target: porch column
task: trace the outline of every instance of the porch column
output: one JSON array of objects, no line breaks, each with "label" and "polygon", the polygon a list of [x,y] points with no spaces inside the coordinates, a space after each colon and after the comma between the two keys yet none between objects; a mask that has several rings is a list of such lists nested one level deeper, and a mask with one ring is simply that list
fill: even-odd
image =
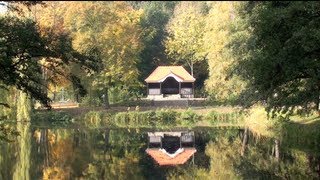
[{"label": "porch column", "polygon": [[194,81],[192,84],[192,89],[193,99],[194,97]]},{"label": "porch column", "polygon": [[160,94],[162,94],[162,91],[161,88],[162,90],[161,83],[160,81]]},{"label": "porch column", "polygon": [[181,94],[181,82],[179,82],[179,94]]},{"label": "porch column", "polygon": [[149,83],[147,83],[147,95],[149,95]]}]

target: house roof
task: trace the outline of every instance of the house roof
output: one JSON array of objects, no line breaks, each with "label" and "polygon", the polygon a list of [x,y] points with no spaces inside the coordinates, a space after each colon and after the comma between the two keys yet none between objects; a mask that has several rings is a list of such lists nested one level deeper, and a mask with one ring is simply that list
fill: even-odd
[{"label": "house roof", "polygon": [[159,150],[161,149],[149,149],[149,147],[146,151],[160,166],[165,165],[175,165],[184,164],[196,151],[196,149],[194,148],[184,148],[184,151],[174,157],[171,157],[161,151]]},{"label": "house roof", "polygon": [[195,80],[195,78],[188,73],[182,66],[159,66],[144,80],[148,83],[157,83],[162,82],[168,77],[174,77],[177,81],[182,82],[194,82]]}]

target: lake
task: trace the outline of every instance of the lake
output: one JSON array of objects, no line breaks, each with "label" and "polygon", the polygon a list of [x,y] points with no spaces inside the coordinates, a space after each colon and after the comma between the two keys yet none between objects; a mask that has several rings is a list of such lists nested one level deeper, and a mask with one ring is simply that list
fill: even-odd
[{"label": "lake", "polygon": [[[20,131],[20,135],[15,142],[1,142],[0,149],[0,179],[8,180],[13,179],[126,179],[252,179],[318,179],[320,172],[320,155],[316,152],[310,152],[295,146],[287,146],[283,140],[278,141],[274,139],[254,135],[248,131],[229,127],[213,128],[173,129],[147,129],[105,128],[95,129],[68,127],[62,127],[48,128],[44,126],[36,126],[29,123],[18,123],[16,128]],[[148,132],[178,132],[182,130],[194,133],[194,147],[196,151],[185,163],[177,165],[161,165],[145,151],[149,146]]]}]

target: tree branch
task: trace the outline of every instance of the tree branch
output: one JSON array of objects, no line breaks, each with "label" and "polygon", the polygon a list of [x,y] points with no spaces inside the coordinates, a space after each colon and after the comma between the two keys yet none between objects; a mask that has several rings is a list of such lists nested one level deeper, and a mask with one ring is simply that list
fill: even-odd
[{"label": "tree branch", "polygon": [[7,103],[1,103],[0,101],[0,106],[3,106],[7,108],[11,108],[10,107]]}]

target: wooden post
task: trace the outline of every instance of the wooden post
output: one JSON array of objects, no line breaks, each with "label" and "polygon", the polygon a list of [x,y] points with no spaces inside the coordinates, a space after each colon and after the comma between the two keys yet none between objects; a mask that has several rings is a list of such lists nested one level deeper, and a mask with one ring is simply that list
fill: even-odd
[{"label": "wooden post", "polygon": [[160,84],[160,94],[162,94],[161,85],[161,81]]}]

